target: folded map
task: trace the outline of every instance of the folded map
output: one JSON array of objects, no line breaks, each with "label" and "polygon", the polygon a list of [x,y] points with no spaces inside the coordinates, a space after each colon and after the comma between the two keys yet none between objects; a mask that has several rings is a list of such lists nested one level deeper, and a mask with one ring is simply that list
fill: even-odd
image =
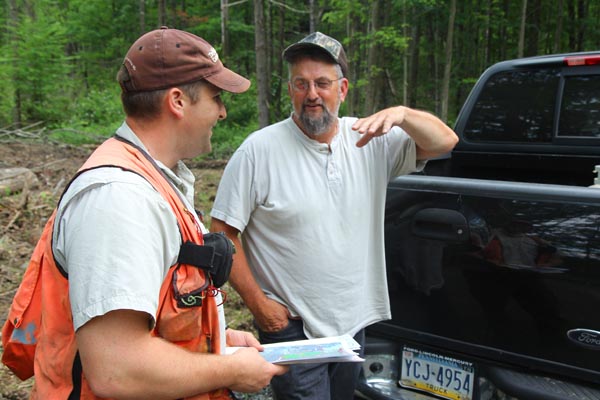
[{"label": "folded map", "polygon": [[[316,363],[337,362],[360,362],[365,361],[354,351],[360,349],[360,345],[349,335],[285,342],[263,345],[265,350],[260,353],[266,360],[272,363],[279,364]],[[230,354],[236,351],[240,347],[227,347],[227,353]]]}]

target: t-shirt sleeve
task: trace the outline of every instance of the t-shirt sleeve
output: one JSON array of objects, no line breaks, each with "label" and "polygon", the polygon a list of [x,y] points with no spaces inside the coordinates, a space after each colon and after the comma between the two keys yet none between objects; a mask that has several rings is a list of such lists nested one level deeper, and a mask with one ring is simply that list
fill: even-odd
[{"label": "t-shirt sleeve", "polygon": [[257,201],[256,187],[254,178],[255,166],[247,152],[240,148],[236,151],[227,164],[220,182],[210,215],[214,218],[224,221],[227,224],[243,232],[249,221]]},{"label": "t-shirt sleeve", "polygon": [[124,172],[123,178],[107,182],[98,182],[85,188],[69,199],[62,212],[58,223],[54,246],[58,261],[69,275],[69,291],[75,330],[91,319],[117,309],[127,309],[145,312],[155,319],[159,300],[159,293],[166,273],[177,257],[181,241],[176,218],[167,202],[142,178],[134,174]]},{"label": "t-shirt sleeve", "polygon": [[388,158],[388,171],[390,171],[389,178],[391,179],[395,177],[420,171],[426,166],[426,160],[417,160],[416,144],[410,136],[399,127],[395,127],[388,134],[384,136],[386,138],[390,155]]}]

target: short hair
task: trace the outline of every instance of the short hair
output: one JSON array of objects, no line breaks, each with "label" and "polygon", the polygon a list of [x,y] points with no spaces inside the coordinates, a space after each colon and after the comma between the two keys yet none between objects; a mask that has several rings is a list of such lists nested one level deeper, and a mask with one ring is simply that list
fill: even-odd
[{"label": "short hair", "polygon": [[[121,100],[124,111],[127,116],[142,119],[152,120],[161,114],[161,102],[163,97],[169,88],[156,90],[136,92],[121,92]],[[193,105],[197,102],[201,86],[205,85],[205,80],[202,79],[197,81],[176,86],[184,92],[190,99]],[[117,75],[117,80],[120,84],[129,80],[129,73],[125,67],[121,66]]]},{"label": "short hair", "polygon": [[310,59],[310,60],[322,62],[336,66],[336,73],[338,78],[344,78],[343,72],[341,66],[332,59],[330,55],[326,54],[323,50],[315,48],[303,48],[302,51],[291,53],[288,57],[288,74],[291,78],[291,69],[293,65],[300,61],[304,59]]}]

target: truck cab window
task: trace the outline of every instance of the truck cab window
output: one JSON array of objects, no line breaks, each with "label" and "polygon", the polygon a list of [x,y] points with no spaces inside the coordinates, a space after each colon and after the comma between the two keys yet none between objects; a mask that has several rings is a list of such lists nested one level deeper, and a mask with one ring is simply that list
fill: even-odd
[{"label": "truck cab window", "polygon": [[478,96],[471,112],[464,131],[465,139],[476,142],[510,142],[517,143],[552,142],[553,120],[555,109],[555,103],[560,77],[560,70],[547,68],[532,70],[511,70],[498,73],[490,78]]},{"label": "truck cab window", "polygon": [[558,137],[565,137],[596,138],[600,137],[600,75],[586,75],[582,76],[569,76],[565,77],[564,90],[559,121]]}]

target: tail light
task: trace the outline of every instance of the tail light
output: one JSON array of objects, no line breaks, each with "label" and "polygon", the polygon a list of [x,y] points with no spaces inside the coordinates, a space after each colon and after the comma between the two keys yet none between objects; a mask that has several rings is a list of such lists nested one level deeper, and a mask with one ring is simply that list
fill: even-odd
[{"label": "tail light", "polygon": [[573,56],[564,58],[564,62],[568,67],[575,66],[581,66],[596,65],[600,64],[600,55],[591,55],[587,56]]}]

